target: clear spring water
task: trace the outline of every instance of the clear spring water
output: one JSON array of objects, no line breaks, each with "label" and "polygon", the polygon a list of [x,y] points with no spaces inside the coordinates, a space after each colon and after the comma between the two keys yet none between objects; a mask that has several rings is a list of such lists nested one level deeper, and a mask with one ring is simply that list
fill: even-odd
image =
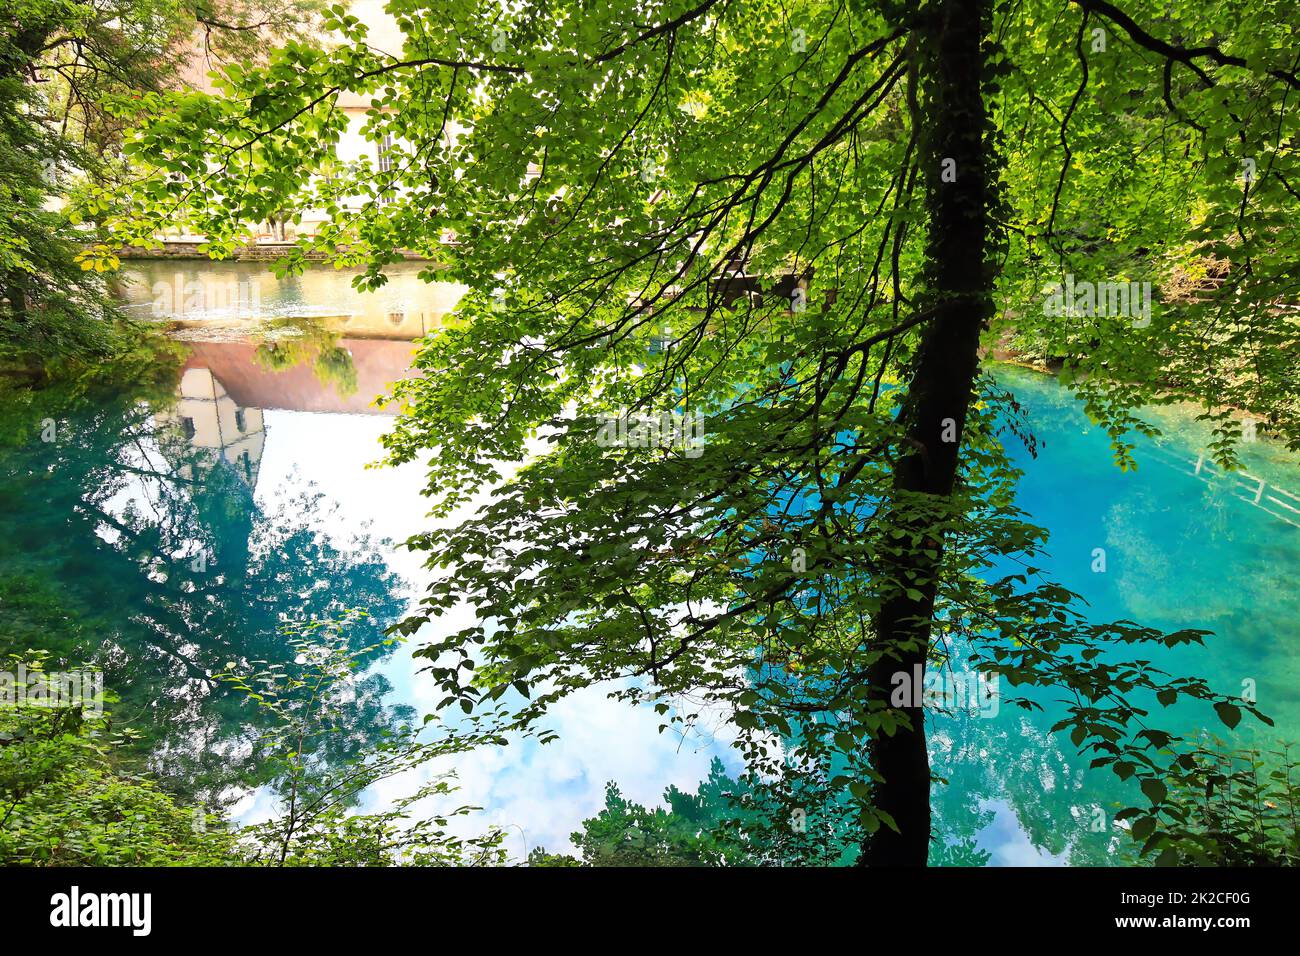
[{"label": "clear spring water", "polygon": [[[351,355],[356,379],[268,363],[252,341],[193,342],[175,401],[144,402],[82,397],[48,408],[39,398],[3,409],[12,439],[0,447],[0,561],[8,647],[45,647],[72,660],[99,660],[122,699],[121,713],[143,731],[152,767],[182,793],[229,792],[230,779],[257,780],[247,711],[204,678],[234,653],[273,660],[284,653],[278,629],[283,616],[325,612],[333,602],[370,607],[373,626],[357,640],[368,644],[420,594],[421,559],[393,544],[423,526],[422,468],[369,469],[389,420],[368,405],[376,392],[404,371],[410,343],[345,337],[336,343]],[[1278,721],[1274,730],[1243,721],[1238,739],[1266,744],[1300,730],[1299,615],[1300,461],[1263,441],[1244,448],[1247,478],[1197,464],[1206,433],[1186,411],[1153,412],[1166,437],[1138,443],[1136,473],[1116,470],[1103,432],[1089,425],[1078,403],[1049,376],[1001,367],[997,378],[1022,401],[1041,449],[1033,462],[1013,440],[1012,453],[1026,470],[1019,504],[1052,533],[1047,575],[1086,597],[1095,620],[1126,618],[1165,628],[1202,627],[1216,632],[1205,647],[1180,648],[1160,660],[1171,672],[1205,675],[1220,690],[1237,694],[1252,681],[1262,708]],[[935,769],[951,782],[934,793],[942,839],[934,863],[1079,864],[1112,862],[1122,842],[1108,815],[1127,795],[1111,773],[1089,772],[1066,739],[1046,733],[1057,714],[1039,715],[1004,706],[994,717],[938,716],[931,727]],[[455,759],[460,790],[450,802],[483,807],[460,827],[504,826],[517,858],[534,846],[566,850],[569,834],[601,808],[608,780],[634,801],[656,805],[669,784],[693,792],[717,757],[731,773],[740,769],[721,721],[684,739],[658,733],[659,716],[613,702],[593,689],[564,701],[551,716],[560,740],[544,747],[525,741]],[[372,739],[394,707],[427,714],[437,702],[409,652],[411,645],[376,659],[358,692],[355,718],[336,755],[341,759]],[[365,310],[332,280],[307,285],[329,300],[303,303],[317,314]],[[245,787],[232,809],[244,821],[265,815],[270,791]],[[1223,731],[1210,713],[1178,710],[1171,729]],[[405,778],[381,784],[366,798],[375,807],[419,782]],[[35,425],[49,417],[59,420],[59,441],[43,443]],[[1106,549],[1106,573],[1092,571],[1095,548]],[[423,776],[453,768],[444,764],[423,768]]]}]

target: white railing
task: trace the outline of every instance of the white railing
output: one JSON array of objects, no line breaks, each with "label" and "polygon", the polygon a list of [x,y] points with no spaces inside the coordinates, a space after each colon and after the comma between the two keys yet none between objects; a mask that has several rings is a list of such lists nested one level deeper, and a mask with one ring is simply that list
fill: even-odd
[{"label": "white railing", "polygon": [[1296,528],[1300,528],[1300,495],[1285,489],[1244,471],[1227,471],[1215,465],[1204,453],[1193,459],[1155,442],[1151,448],[1158,453],[1156,458],[1179,471],[1212,485],[1224,481],[1230,482],[1229,491],[1235,497]]}]

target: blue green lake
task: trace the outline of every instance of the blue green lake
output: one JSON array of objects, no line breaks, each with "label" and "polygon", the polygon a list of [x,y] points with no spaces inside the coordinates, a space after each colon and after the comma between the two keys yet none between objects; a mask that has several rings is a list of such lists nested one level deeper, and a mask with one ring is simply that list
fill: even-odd
[{"label": "blue green lake", "polygon": [[[237,819],[253,822],[267,813],[268,790],[260,786],[249,712],[208,678],[233,654],[275,661],[285,655],[279,628],[291,616],[326,613],[335,604],[369,607],[372,617],[357,645],[370,644],[419,597],[429,572],[397,542],[426,526],[423,467],[372,468],[391,419],[370,404],[384,386],[403,373],[413,346],[399,335],[349,337],[346,327],[332,347],[348,352],[351,374],[267,354],[238,330],[186,337],[184,367],[156,396],[36,394],[0,409],[10,428],[0,451],[0,628],[9,648],[44,648],[63,660],[101,665],[151,769],[180,793],[228,803]],[[1096,621],[1125,618],[1168,629],[1199,627],[1216,632],[1204,646],[1171,650],[1158,661],[1170,672],[1204,675],[1217,690],[1238,694],[1251,687],[1276,728],[1242,722],[1237,739],[1266,746],[1300,731],[1300,677],[1294,647],[1300,639],[1300,458],[1263,441],[1243,445],[1244,474],[1224,474],[1201,459],[1208,433],[1186,409],[1153,410],[1161,440],[1137,439],[1137,471],[1118,471],[1103,431],[1090,425],[1077,401],[1050,376],[999,365],[995,375],[1022,403],[1040,446],[1035,460],[1011,438],[1010,452],[1025,471],[1018,503],[1052,533],[1046,575],[1084,596]],[[1064,865],[1114,862],[1123,837],[1108,815],[1126,796],[1113,774],[1089,771],[1067,739],[1046,732],[1055,719],[1050,702],[1044,715],[1003,706],[994,717],[936,715],[930,732],[936,770],[951,782],[934,793],[942,839],[931,862]],[[531,847],[567,850],[570,833],[602,807],[606,782],[615,781],[630,800],[657,805],[669,785],[693,792],[717,758],[730,774],[741,769],[722,718],[687,737],[660,735],[658,715],[609,700],[598,688],[564,700],[550,716],[557,742],[520,741],[421,769],[421,776],[455,769],[461,790],[447,802],[484,808],[458,827],[508,827],[511,853],[521,859]],[[326,756],[340,761],[364,748],[393,716],[429,713],[437,699],[410,653],[421,636],[375,659],[357,684],[355,713]],[[312,315],[347,315],[355,304],[342,286],[320,284]],[[1211,714],[1192,709],[1172,714],[1173,730],[1223,732]],[[421,781],[394,778],[366,796],[377,806]],[[146,286],[176,269],[169,263],[144,276]],[[56,422],[55,441],[42,441],[40,422]],[[1092,570],[1096,548],[1106,551],[1106,572]],[[421,303],[406,301],[401,315],[418,314]],[[443,297],[426,309],[442,314]]]}]

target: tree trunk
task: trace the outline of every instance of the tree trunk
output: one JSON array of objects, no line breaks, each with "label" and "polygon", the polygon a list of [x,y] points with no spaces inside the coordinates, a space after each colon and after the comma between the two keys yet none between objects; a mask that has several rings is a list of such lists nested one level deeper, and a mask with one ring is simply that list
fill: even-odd
[{"label": "tree trunk", "polygon": [[[927,558],[916,544],[901,552],[882,571],[883,577],[900,581],[919,598],[900,593],[889,596],[874,620],[874,640],[886,654],[869,669],[868,678],[876,699],[889,700],[897,673],[905,674],[912,693],[907,705],[896,709],[906,715],[911,726],[872,741],[871,765],[884,779],[873,788],[875,806],[891,814],[900,832],[883,825],[868,838],[859,861],[864,865],[925,866],[931,837],[930,779],[921,684],[930,637],[943,538],[933,525],[956,482],[960,441],[977,376],[980,334],[992,312],[992,272],[987,266],[993,174],[985,136],[988,123],[982,96],[983,42],[987,25],[989,0],[943,0],[918,37],[919,68],[924,96],[919,107],[926,123],[921,154],[928,189],[927,294],[938,315],[925,326],[900,419],[906,434],[894,471],[893,486],[902,499],[893,502],[892,522],[918,534],[940,557]],[[937,509],[926,508],[927,497]]]}]

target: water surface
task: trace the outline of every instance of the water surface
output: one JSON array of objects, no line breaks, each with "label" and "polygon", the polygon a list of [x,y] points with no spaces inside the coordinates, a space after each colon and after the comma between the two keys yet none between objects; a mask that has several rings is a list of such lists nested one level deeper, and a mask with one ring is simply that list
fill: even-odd
[{"label": "water surface", "polygon": [[[45,647],[71,661],[97,661],[123,702],[119,712],[143,731],[150,766],[176,791],[195,798],[234,797],[233,812],[246,822],[266,815],[270,791],[233,786],[261,779],[249,709],[207,677],[235,654],[274,661],[287,657],[279,627],[286,618],[326,614],[338,604],[367,607],[373,617],[355,636],[356,647],[369,645],[417,599],[427,578],[422,559],[395,544],[426,526],[422,465],[371,469],[390,421],[373,400],[408,368],[415,337],[446,318],[455,290],[420,286],[411,268],[390,292],[370,301],[325,269],[283,286],[251,265],[188,271],[169,261],[143,269],[133,288],[152,290],[163,282],[260,281],[277,320],[315,318],[323,331],[264,336],[251,316],[221,305],[188,312],[187,356],[170,393],[153,397],[40,395],[2,408],[10,436],[0,449],[0,584],[7,647]],[[1247,475],[1224,475],[1200,460],[1207,434],[1187,411],[1152,413],[1165,438],[1138,441],[1136,473],[1115,469],[1104,432],[1089,425],[1078,403],[1050,377],[1004,367],[997,376],[1022,401],[1040,448],[1036,461],[1013,442],[1011,452],[1026,471],[1019,504],[1052,533],[1047,575],[1085,596],[1095,620],[1126,618],[1163,628],[1203,627],[1217,632],[1204,647],[1170,651],[1158,661],[1173,673],[1198,673],[1229,694],[1252,686],[1275,731],[1243,721],[1239,740],[1265,743],[1300,730],[1300,685],[1295,653],[1300,606],[1293,584],[1300,566],[1300,462],[1263,441],[1243,448]],[[931,735],[936,770],[952,782],[934,795],[942,841],[934,863],[1051,864],[1108,862],[1123,841],[1109,815],[1128,795],[1111,773],[1089,773],[1066,739],[1045,732],[1057,716],[1004,707],[994,717],[936,716]],[[717,759],[733,775],[741,770],[721,720],[685,738],[658,734],[659,715],[612,701],[595,688],[560,703],[549,720],[560,740],[544,747],[525,740],[422,769],[420,777],[454,768],[462,790],[450,802],[483,806],[462,828],[507,827],[515,857],[538,845],[562,852],[582,820],[599,812],[609,780],[635,802],[658,805],[667,786],[693,792]],[[357,690],[356,706],[328,758],[341,761],[360,752],[395,719],[432,712],[438,700],[409,652],[433,634],[427,629],[396,651],[377,652]],[[385,782],[366,798],[375,807],[421,782],[410,778]],[[1175,715],[1179,730],[1223,729],[1194,708]],[[57,441],[41,441],[39,422],[57,420]],[[463,616],[427,625],[444,631],[464,626]],[[1106,572],[1092,570],[1096,548],[1106,551]]]}]

